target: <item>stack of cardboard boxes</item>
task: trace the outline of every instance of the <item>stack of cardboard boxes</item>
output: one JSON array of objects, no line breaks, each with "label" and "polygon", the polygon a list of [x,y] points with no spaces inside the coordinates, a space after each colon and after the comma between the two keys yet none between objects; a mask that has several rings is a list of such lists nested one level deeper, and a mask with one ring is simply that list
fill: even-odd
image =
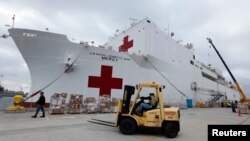
[{"label": "stack of cardboard boxes", "polygon": [[51,96],[50,103],[49,114],[64,114],[66,101],[67,95],[66,93],[60,93],[62,94],[55,93],[55,94]]},{"label": "stack of cardboard boxes", "polygon": [[100,96],[99,98],[99,102],[98,106],[99,112],[104,113],[111,112],[111,101],[109,96],[107,96],[103,95],[105,96]]},{"label": "stack of cardboard boxes", "polygon": [[94,97],[87,97],[84,102],[85,103],[96,103],[96,98]]},{"label": "stack of cardboard boxes", "polygon": [[84,112],[87,113],[97,113],[98,112],[97,108],[96,99],[93,97],[87,97],[84,102]]},{"label": "stack of cardboard boxes", "polygon": [[118,100],[117,98],[112,98],[111,105],[111,112],[117,112],[117,108]]},{"label": "stack of cardboard boxes", "polygon": [[[60,93],[62,94],[55,93],[55,94],[51,96],[49,112],[49,114],[64,114],[65,111],[72,114],[89,113],[99,113],[97,112],[103,113],[116,112],[117,110],[118,99],[116,98],[112,98],[112,101],[111,98],[109,96],[103,95],[105,96],[100,96],[98,102],[95,97],[87,97],[83,102],[83,95],[76,94],[72,94]],[[69,98],[67,99],[67,95],[68,95]],[[67,100],[67,104],[66,103]]]},{"label": "stack of cardboard boxes", "polygon": [[203,101],[197,101],[195,105],[196,107],[201,108],[205,108],[205,102]]},{"label": "stack of cardboard boxes", "polygon": [[240,110],[241,115],[242,114],[250,114],[249,105],[249,103],[238,103],[237,107],[238,106]]},{"label": "stack of cardboard boxes", "polygon": [[68,113],[75,114],[79,114],[83,112],[83,95],[71,94],[70,97],[68,105],[69,110],[68,108]]}]

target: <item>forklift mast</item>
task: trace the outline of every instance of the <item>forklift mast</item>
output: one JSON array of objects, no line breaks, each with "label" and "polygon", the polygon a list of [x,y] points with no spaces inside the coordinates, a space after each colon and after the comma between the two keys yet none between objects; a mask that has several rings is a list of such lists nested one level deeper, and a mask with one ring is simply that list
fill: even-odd
[{"label": "forklift mast", "polygon": [[131,98],[135,91],[135,87],[133,86],[125,85],[123,96],[122,113],[126,114],[129,113],[129,110]]}]

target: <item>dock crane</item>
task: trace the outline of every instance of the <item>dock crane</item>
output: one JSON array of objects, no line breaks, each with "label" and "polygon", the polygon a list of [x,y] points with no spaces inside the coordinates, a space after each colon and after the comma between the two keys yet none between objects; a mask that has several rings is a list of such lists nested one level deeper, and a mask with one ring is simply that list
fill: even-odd
[{"label": "dock crane", "polygon": [[233,75],[223,59],[219,52],[214,45],[211,39],[209,38],[207,38],[208,41],[212,46],[216,52],[219,57],[226,68],[228,72],[233,80],[240,95],[240,102],[245,103],[250,103],[250,99],[248,99],[244,92],[241,88],[239,84]]}]

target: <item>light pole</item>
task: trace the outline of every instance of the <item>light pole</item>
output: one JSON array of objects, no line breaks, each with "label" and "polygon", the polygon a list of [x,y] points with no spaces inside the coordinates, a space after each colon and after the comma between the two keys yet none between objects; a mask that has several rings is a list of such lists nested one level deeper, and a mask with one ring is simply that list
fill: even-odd
[{"label": "light pole", "polygon": [[24,87],[20,86],[21,92],[23,92],[23,88]]},{"label": "light pole", "polygon": [[2,83],[2,78],[5,76],[1,74],[0,77],[0,87]]}]

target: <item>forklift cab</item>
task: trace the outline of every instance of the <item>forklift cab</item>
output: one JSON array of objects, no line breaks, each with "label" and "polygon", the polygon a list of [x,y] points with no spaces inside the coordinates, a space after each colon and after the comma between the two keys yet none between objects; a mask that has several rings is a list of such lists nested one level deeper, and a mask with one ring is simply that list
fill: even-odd
[{"label": "forklift cab", "polygon": [[[129,113],[129,109],[132,105],[132,103],[131,99],[135,92],[135,87],[133,86],[125,85],[124,90],[122,102],[122,112],[123,114],[127,114]],[[140,106],[141,103],[145,103],[144,100],[144,98],[139,96],[138,94],[138,99],[136,101],[134,108],[131,110],[133,111],[132,114],[134,114],[136,109]],[[156,99],[156,104],[150,108],[146,109],[141,109],[144,111],[148,111],[154,109],[156,109],[159,102],[159,97],[157,97],[155,96],[157,100]],[[136,86],[138,90],[138,85],[136,85]],[[140,99],[138,102],[139,97]]]}]

